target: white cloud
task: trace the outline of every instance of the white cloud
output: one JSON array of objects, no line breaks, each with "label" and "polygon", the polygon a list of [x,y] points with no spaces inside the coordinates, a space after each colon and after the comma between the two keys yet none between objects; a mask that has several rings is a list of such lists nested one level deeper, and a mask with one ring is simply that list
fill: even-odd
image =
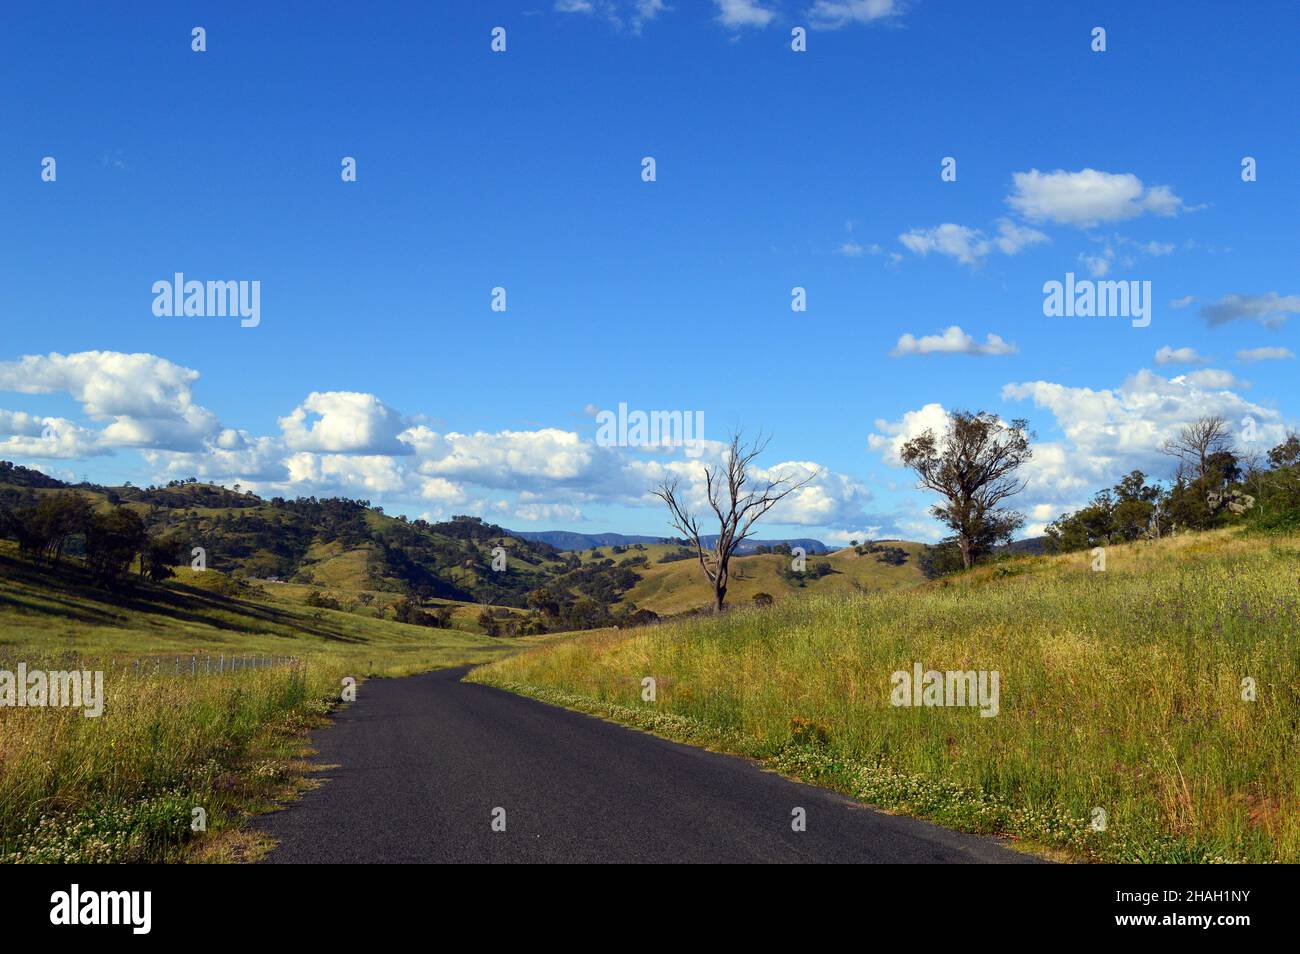
[{"label": "white cloud", "polygon": [[451,477],[487,487],[511,489],[541,481],[552,483],[576,482],[596,476],[600,465],[615,456],[609,450],[584,441],[576,433],[553,428],[545,428],[533,431],[514,431],[437,434],[422,426],[408,430],[403,436],[414,448],[419,460],[418,471],[424,475]]},{"label": "white cloud", "polygon": [[760,27],[766,26],[775,16],[775,12],[762,6],[754,0],[713,0],[719,12],[717,18],[723,25],[734,28],[751,26]]},{"label": "white cloud", "polygon": [[1242,381],[1229,372],[1217,369],[1201,369],[1170,379],[1174,382],[1180,383],[1184,380],[1198,388],[1205,389],[1223,389],[1236,387],[1243,388],[1250,388],[1249,383]]},{"label": "white cloud", "polygon": [[854,540],[860,544],[873,539],[881,532],[882,526],[877,524],[859,528],[851,529],[833,530],[820,534],[821,539],[830,546],[848,547]]},{"label": "white cloud", "polygon": [[667,8],[663,0],[556,0],[554,8],[557,12],[598,16],[606,20],[617,29],[621,29],[626,23],[634,32],[639,33],[642,26],[655,18]]},{"label": "white cloud", "polygon": [[1179,364],[1193,364],[1202,363],[1207,360],[1193,348],[1189,347],[1173,348],[1169,346],[1163,346],[1155,353],[1155,361],[1158,365]]},{"label": "white cloud", "polygon": [[799,479],[815,474],[811,481],[793,492],[774,507],[769,515],[771,523],[792,525],[840,527],[861,525],[865,506],[872,498],[869,489],[858,480],[847,475],[831,472],[810,461],[788,461],[760,470],[758,479],[768,479],[784,475]]},{"label": "white cloud", "polygon": [[[155,439],[140,450],[156,481],[191,476],[226,485],[238,484],[263,496],[336,495],[366,497],[389,506],[424,504],[429,514],[455,512],[501,513],[522,520],[577,521],[586,503],[660,507],[649,491],[664,478],[679,477],[689,500],[704,513],[703,463],[721,461],[725,443],[703,440],[698,460],[676,452],[597,446],[590,437],[557,428],[440,433],[404,417],[371,393],[315,391],[280,420],[280,434],[260,435],[221,425],[193,401],[190,388],[198,373],[150,355],[134,356],[106,353],[107,361],[84,360],[79,356],[25,359],[0,365],[0,381],[11,389],[39,393],[63,388],[82,399],[87,409],[108,417],[120,433],[116,441]],[[837,529],[902,526],[890,517],[867,512],[871,491],[857,478],[821,468],[816,462],[796,460],[752,469],[756,480],[785,475],[815,475],[808,484],[788,496],[767,517],[766,524]],[[83,457],[111,450],[105,434],[59,418],[40,417],[25,411],[0,411],[0,454],[33,460]],[[182,445],[161,432],[167,425],[181,430],[196,413],[211,423]],[[994,335],[974,349],[1010,347]]]},{"label": "white cloud", "polygon": [[572,523],[579,522],[584,519],[582,510],[578,507],[565,504],[544,504],[531,503],[518,505],[513,508],[513,515],[517,518],[527,522]]},{"label": "white cloud", "polygon": [[991,239],[981,230],[948,222],[931,228],[916,228],[898,236],[899,241],[914,254],[925,256],[932,252],[952,258],[963,264],[978,265],[995,250],[1007,255],[1013,255],[1030,245],[1048,241],[1047,236],[1036,230],[1019,226],[1004,218],[997,222],[998,234]]},{"label": "white cloud", "polygon": [[1260,347],[1252,349],[1239,350],[1236,355],[1238,360],[1250,362],[1268,360],[1294,359],[1296,354],[1286,347]]},{"label": "white cloud", "polygon": [[363,491],[367,494],[398,494],[406,488],[406,479],[400,463],[394,457],[379,455],[325,454],[298,452],[291,455],[284,461],[289,473],[289,483],[294,485],[299,493],[320,492],[343,493]]},{"label": "white cloud", "polygon": [[892,423],[884,419],[876,419],[875,424],[877,432],[868,436],[868,448],[880,453],[885,463],[897,467],[902,466],[900,451],[905,443],[929,430],[941,435],[947,428],[948,414],[941,403],[930,403],[918,410],[906,412],[900,421]]},{"label": "white cloud", "polygon": [[1145,369],[1126,379],[1119,388],[1097,390],[1037,381],[1006,385],[1001,392],[1005,400],[1032,400],[1035,405],[1051,412],[1065,439],[1035,445],[1034,458],[1026,472],[1032,477],[1028,495],[1034,502],[1067,503],[1114,482],[1134,468],[1160,479],[1170,476],[1170,460],[1159,448],[1183,426],[1203,416],[1218,415],[1233,423],[1249,416],[1256,420],[1261,447],[1284,439],[1286,428],[1279,411],[1253,403],[1228,389],[1237,383],[1224,373],[1210,369],[1168,379]]},{"label": "white cloud", "polygon": [[1016,353],[1017,347],[995,334],[987,334],[985,342],[981,344],[972,336],[962,331],[958,325],[949,326],[941,335],[929,335],[918,338],[909,333],[901,336],[891,354],[895,356],[932,354],[1005,355]]},{"label": "white cloud", "polygon": [[1195,296],[1191,295],[1189,295],[1169,301],[1169,306],[1173,309],[1180,310],[1195,302]]},{"label": "white cloud", "polygon": [[835,29],[854,24],[866,24],[896,16],[903,12],[904,4],[899,0],[816,0],[807,12],[812,27],[820,29]]},{"label": "white cloud", "polygon": [[[1232,391],[1222,372],[1208,370],[1166,379],[1146,369],[1134,374],[1113,390],[1073,387],[1040,380],[1006,385],[1002,390],[1003,400],[1029,400],[1052,415],[1060,440],[1034,440],[1033,456],[1021,472],[1029,480],[1025,491],[1009,503],[1031,519],[1024,532],[1039,534],[1045,521],[1082,505],[1098,489],[1110,485],[1135,468],[1155,479],[1171,477],[1172,461],[1159,448],[1183,426],[1205,415],[1220,415],[1230,422],[1238,422],[1249,416],[1257,422],[1257,446],[1268,447],[1285,439],[1286,424],[1278,410],[1253,403]],[[891,466],[902,466],[898,453],[904,443],[929,429],[942,434],[948,419],[941,404],[929,404],[893,422],[878,419],[867,443]]]},{"label": "white cloud", "polygon": [[998,235],[994,238],[994,243],[998,250],[1007,255],[1014,255],[1026,247],[1035,244],[1048,241],[1047,235],[1032,228],[1017,225],[1009,220],[1004,218],[997,221]]},{"label": "white cloud", "polygon": [[224,429],[216,438],[207,442],[202,450],[189,452],[146,450],[142,455],[150,465],[161,470],[160,476],[164,478],[183,478],[191,476],[220,483],[239,483],[249,486],[265,484],[281,484],[290,477],[285,462],[286,453],[282,440],[271,437],[256,437],[245,431]]},{"label": "white cloud", "polygon": [[151,354],[92,351],[69,354],[27,355],[17,361],[0,363],[0,389],[32,394],[65,392],[78,401],[89,418],[110,421],[97,440],[104,446],[156,447],[181,450],[197,448],[220,428],[216,415],[194,403],[191,386],[200,374]]},{"label": "white cloud", "polygon": [[464,503],[468,497],[460,485],[439,477],[422,477],[418,480],[419,486],[419,495],[421,499],[447,505],[458,505]]},{"label": "white cloud", "polygon": [[111,450],[102,444],[98,433],[60,417],[42,417],[19,411],[0,410],[0,457],[8,458],[55,459],[76,459],[107,454]]},{"label": "white cloud", "polygon": [[370,454],[410,454],[412,448],[398,440],[405,426],[400,414],[382,403],[375,395],[365,393],[333,391],[311,393],[306,400],[288,415],[279,419],[286,446],[294,450],[319,452]]},{"label": "white cloud", "polygon": [[1045,221],[1085,228],[1101,223],[1130,219],[1147,212],[1162,216],[1175,215],[1182,207],[1182,201],[1166,186],[1145,187],[1138,177],[1130,173],[1114,174],[1088,168],[1077,172],[1059,170],[1046,174],[1036,169],[1013,174],[1014,192],[1005,199],[1011,207],[1031,221]]}]

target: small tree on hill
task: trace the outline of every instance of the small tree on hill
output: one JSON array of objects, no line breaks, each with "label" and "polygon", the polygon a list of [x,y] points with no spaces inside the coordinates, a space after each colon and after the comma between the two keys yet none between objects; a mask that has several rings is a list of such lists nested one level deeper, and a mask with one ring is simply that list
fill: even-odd
[{"label": "small tree on hill", "polygon": [[676,478],[662,483],[654,493],[664,501],[670,512],[670,524],[683,534],[694,548],[698,561],[714,591],[714,612],[723,611],[729,580],[730,562],[738,547],[753,531],[755,522],[780,501],[818,476],[817,471],[798,479],[785,475],[750,482],[750,464],[766,448],[768,440],[761,437],[752,443],[746,444],[738,431],[732,437],[722,463],[704,467],[706,501],[719,522],[719,531],[711,546],[705,543],[697,518],[689,511]]},{"label": "small tree on hill", "polygon": [[954,532],[964,567],[969,569],[977,556],[1009,538],[1025,522],[1022,514],[1001,508],[1002,502],[1024,489],[1025,481],[1017,477],[1017,471],[1032,455],[1026,421],[1017,419],[1006,425],[991,413],[955,411],[950,414],[946,431],[939,437],[931,429],[905,443],[900,454],[903,463],[919,475],[920,486],[942,495],[944,502],[932,506],[932,514]]}]

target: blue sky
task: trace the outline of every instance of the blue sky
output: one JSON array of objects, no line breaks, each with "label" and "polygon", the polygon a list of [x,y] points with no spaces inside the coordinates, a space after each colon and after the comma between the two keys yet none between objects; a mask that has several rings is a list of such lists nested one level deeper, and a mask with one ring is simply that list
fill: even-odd
[{"label": "blue sky", "polygon": [[[129,17],[101,4],[30,5],[10,11],[0,50],[9,95],[0,104],[0,215],[7,333],[0,354],[0,456],[65,476],[141,484],[192,475],[275,494],[349,494],[413,515],[470,512],[516,528],[666,533],[663,513],[644,493],[672,474],[695,486],[704,455],[595,445],[597,409],[702,410],[709,440],[740,427],[773,435],[763,462],[784,473],[818,466],[823,476],[774,514],[764,534],[934,537],[924,497],[892,456],[899,442],[960,407],[1028,418],[1040,441],[1021,506],[1033,530],[1136,466],[1167,477],[1157,446],[1182,423],[1208,412],[1258,422],[1255,450],[1266,449],[1298,422],[1295,398],[1300,150],[1295,141],[1295,4],[1036,3],[544,0],[533,3],[343,4],[135,4]],[[261,321],[154,315],[152,285],[179,272],[190,279],[260,281]],[[1044,317],[1043,285],[1070,272],[1080,279],[1151,282],[1152,319]],[[807,289],[807,312],[790,310],[792,287]],[[341,181],[342,157],[357,159],[357,182]],[[791,51],[792,28],[807,27],[807,51]],[[506,28],[506,52],[489,49],[494,26]],[[489,308],[494,286],[506,288],[507,311]],[[940,180],[943,157],[956,159],[957,181]],[[190,49],[194,26],[206,29],[206,52]],[[644,156],[656,159],[656,182],[641,180]],[[1257,160],[1257,181],[1241,180],[1246,156]],[[43,158],[56,159],[56,181],[42,181]],[[1091,50],[1096,26],[1106,29],[1106,51]]]}]

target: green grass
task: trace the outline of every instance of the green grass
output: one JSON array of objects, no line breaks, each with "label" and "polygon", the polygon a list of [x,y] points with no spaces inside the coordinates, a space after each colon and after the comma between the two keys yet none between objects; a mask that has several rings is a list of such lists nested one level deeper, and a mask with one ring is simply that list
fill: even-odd
[{"label": "green grass", "polygon": [[[913,587],[925,581],[917,562],[922,544],[901,542],[886,544],[904,549],[910,557],[902,566],[891,566],[878,561],[875,554],[858,555],[852,547],[822,556],[807,556],[808,567],[821,561],[830,564],[833,572],[818,579],[807,579],[803,588],[793,584],[777,572],[790,565],[791,558],[773,553],[732,558],[728,602],[735,607],[750,602],[757,593],[765,592],[778,601],[805,593],[844,593]],[[624,595],[624,601],[666,615],[712,606],[711,588],[696,559],[674,561],[666,564],[653,563],[635,569],[642,579]],[[677,548],[657,546],[649,549],[668,550]]]},{"label": "green grass", "polygon": [[[1108,549],[1106,573],[1090,572],[1088,554],[1019,560],[906,592],[807,594],[764,611],[743,609],[713,618],[572,639],[490,664],[470,677],[710,746],[751,755],[795,776],[841,789],[864,800],[973,831],[1006,833],[1093,859],[1120,861],[1300,861],[1300,599],[1296,590],[1300,537],[1253,537],[1229,531]],[[1001,675],[1001,715],[983,719],[974,708],[893,708],[890,675],[919,661],[929,670],[998,670]],[[643,676],[657,679],[657,702],[640,701]],[[1089,826],[1095,808],[1104,808],[1109,827],[1098,833]],[[1242,701],[1244,677],[1255,679],[1257,701]]]},{"label": "green grass", "polygon": [[[38,567],[17,557],[11,544],[0,543],[0,668],[104,670],[106,699],[103,716],[85,719],[79,710],[48,708],[0,708],[0,862],[86,862],[227,860],[251,849],[238,830],[249,812],[265,808],[299,788],[305,733],[339,702],[342,677],[391,676],[499,658],[529,641],[499,640],[465,632],[410,626],[339,611],[309,608],[276,595],[274,586],[239,587],[218,572],[189,573],[163,587],[141,584],[116,594],[92,587],[78,566]],[[295,658],[294,665],[208,676],[206,661],[251,654]],[[208,831],[200,837],[191,828],[193,808],[206,810]],[[198,657],[199,676],[189,676],[190,657]]]}]

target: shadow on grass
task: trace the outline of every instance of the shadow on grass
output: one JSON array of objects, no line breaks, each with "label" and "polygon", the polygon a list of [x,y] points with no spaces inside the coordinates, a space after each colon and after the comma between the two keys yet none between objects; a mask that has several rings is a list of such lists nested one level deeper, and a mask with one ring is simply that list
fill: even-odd
[{"label": "shadow on grass", "polygon": [[182,584],[161,586],[137,577],[105,587],[95,584],[86,568],[68,562],[48,567],[0,554],[0,578],[39,592],[39,602],[29,593],[19,594],[0,592],[0,604],[16,606],[30,613],[103,625],[121,625],[126,617],[112,612],[148,614],[232,632],[244,632],[251,628],[288,630],[333,642],[360,643],[365,640],[343,634],[340,627],[330,626],[303,613],[296,613]]}]

